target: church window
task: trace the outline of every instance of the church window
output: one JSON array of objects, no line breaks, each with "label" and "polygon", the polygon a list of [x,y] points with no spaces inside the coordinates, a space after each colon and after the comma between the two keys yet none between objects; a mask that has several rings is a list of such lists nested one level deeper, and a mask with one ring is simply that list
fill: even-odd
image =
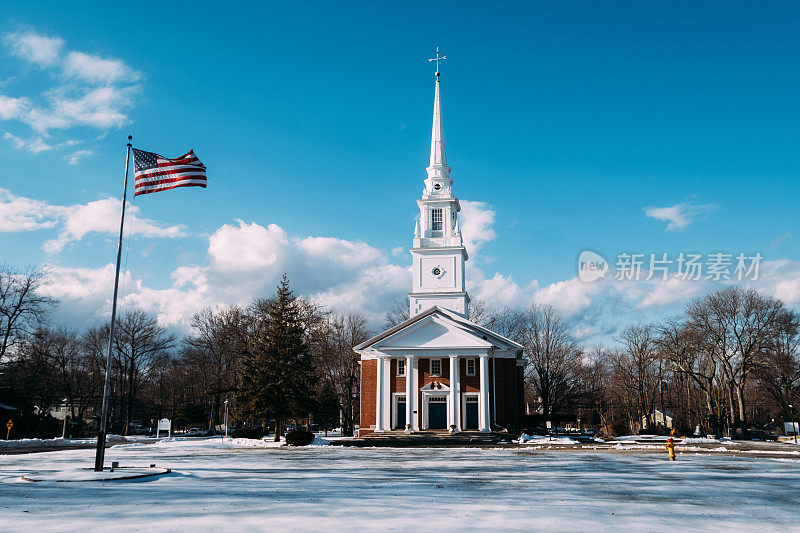
[{"label": "church window", "polygon": [[469,376],[475,376],[476,374],[476,363],[475,359],[469,358],[471,359],[466,359],[466,375]]},{"label": "church window", "polygon": [[433,231],[442,231],[442,220],[443,222],[442,213],[442,208],[436,208],[431,210],[431,227]]},{"label": "church window", "polygon": [[406,375],[406,361],[403,359],[398,359],[397,364],[397,376],[402,377]]},{"label": "church window", "polygon": [[430,376],[440,376],[442,371],[442,364],[441,359],[431,359]]}]

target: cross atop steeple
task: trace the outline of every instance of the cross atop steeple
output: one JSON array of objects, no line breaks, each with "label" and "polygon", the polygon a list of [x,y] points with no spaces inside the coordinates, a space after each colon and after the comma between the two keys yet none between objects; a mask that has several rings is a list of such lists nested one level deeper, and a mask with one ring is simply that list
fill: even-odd
[{"label": "cross atop steeple", "polygon": [[444,55],[440,53],[438,46],[437,46],[435,50],[436,57],[427,59],[429,62],[436,61],[436,71],[437,81],[440,74],[439,67],[439,62],[448,59]]}]

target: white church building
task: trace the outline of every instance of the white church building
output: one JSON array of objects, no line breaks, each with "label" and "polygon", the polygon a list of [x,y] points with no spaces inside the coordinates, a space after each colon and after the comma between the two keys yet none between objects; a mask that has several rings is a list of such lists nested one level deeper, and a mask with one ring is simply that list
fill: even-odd
[{"label": "white church building", "polygon": [[459,225],[460,201],[453,195],[451,169],[447,165],[441,108],[439,70],[436,74],[430,158],[421,198],[417,200],[420,212],[412,243],[413,282],[410,294],[410,318],[354,348],[361,358],[361,387],[360,436],[395,431],[405,432],[438,431],[454,434],[466,431],[490,432],[505,429],[518,429],[523,410],[523,362],[521,345],[469,320],[469,298],[465,284],[465,263],[468,259]]}]

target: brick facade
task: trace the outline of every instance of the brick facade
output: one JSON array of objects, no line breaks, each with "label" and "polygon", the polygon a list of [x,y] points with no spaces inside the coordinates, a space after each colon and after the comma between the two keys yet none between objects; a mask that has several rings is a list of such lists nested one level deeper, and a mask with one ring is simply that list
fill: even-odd
[{"label": "brick facade", "polygon": [[[522,376],[522,368],[517,366],[516,360],[507,358],[490,358],[489,363],[489,393],[490,418],[493,429],[500,427],[513,431],[519,428],[520,414],[524,406]],[[372,432],[376,421],[376,397],[377,359],[366,359],[361,361],[361,411],[359,435],[363,436]],[[417,358],[418,385],[417,398],[417,419],[421,428],[423,420],[422,405],[423,398],[421,388],[433,382],[438,382],[449,387],[451,383],[450,376],[449,357],[442,357],[441,374],[437,376],[430,375],[430,358]],[[467,376],[467,358],[459,358],[459,393],[476,393],[480,391],[479,360],[475,357],[475,376]],[[397,376],[397,359],[392,358],[389,365],[389,394],[406,393],[406,377]],[[390,411],[387,417],[389,421],[395,420],[394,413]],[[390,410],[395,410],[394,401],[390,401]],[[414,370],[409,368],[407,374]],[[460,407],[462,419],[464,414]]]}]

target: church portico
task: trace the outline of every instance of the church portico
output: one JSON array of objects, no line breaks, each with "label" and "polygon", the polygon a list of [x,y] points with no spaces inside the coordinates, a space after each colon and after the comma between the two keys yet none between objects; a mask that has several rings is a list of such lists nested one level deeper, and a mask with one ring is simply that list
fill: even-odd
[{"label": "church portico", "polygon": [[398,431],[409,433],[424,431],[446,431],[452,434],[464,431],[479,431],[483,433],[518,427],[523,403],[522,386],[522,371],[524,364],[521,345],[469,320],[469,298],[466,288],[465,262],[469,259],[459,225],[460,202],[453,194],[451,172],[446,160],[439,81],[439,73],[437,68],[435,87],[430,159],[421,197],[417,201],[420,213],[415,226],[411,249],[412,285],[409,295],[409,318],[353,349],[361,355],[361,412],[360,435]]}]

